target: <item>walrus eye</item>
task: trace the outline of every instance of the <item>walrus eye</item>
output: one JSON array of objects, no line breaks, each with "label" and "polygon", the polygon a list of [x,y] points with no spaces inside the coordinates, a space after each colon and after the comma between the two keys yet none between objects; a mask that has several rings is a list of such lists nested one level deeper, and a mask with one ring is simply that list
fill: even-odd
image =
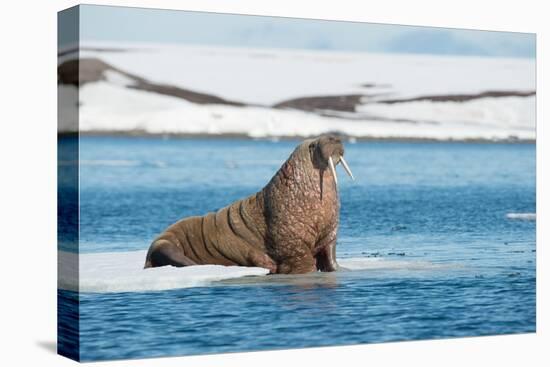
[{"label": "walrus eye", "polygon": [[351,178],[353,181],[354,179],[354,177],[351,171],[351,170],[348,165],[343,156],[340,156],[340,161],[341,161],[344,168],[346,172]]}]

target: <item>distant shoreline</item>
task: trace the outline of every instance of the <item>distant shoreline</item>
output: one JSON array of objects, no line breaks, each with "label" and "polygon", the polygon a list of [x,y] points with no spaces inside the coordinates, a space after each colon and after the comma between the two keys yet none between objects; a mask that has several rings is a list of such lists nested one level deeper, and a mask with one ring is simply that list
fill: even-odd
[{"label": "distant shoreline", "polygon": [[[234,133],[214,134],[198,133],[194,134],[188,133],[152,133],[138,130],[126,131],[113,131],[86,131],[78,133],[76,132],[58,132],[58,138],[66,138],[79,136],[86,137],[120,137],[182,139],[225,140],[235,139],[263,141],[300,141],[314,136],[288,136],[254,137],[241,133]],[[371,142],[399,142],[422,143],[475,143],[498,144],[536,144],[536,139],[520,139],[516,138],[502,139],[486,139],[482,138],[460,139],[445,139],[425,138],[403,137],[368,137],[370,136],[359,137],[349,136],[332,132],[332,133],[340,136],[344,141]]]}]

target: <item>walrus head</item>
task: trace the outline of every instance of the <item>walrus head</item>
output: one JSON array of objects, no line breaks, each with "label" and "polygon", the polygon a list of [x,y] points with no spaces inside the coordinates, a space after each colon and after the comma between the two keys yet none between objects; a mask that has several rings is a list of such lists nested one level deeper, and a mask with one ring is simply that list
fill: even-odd
[{"label": "walrus head", "polygon": [[322,171],[329,168],[334,178],[335,184],[337,184],[337,178],[335,166],[342,162],[344,169],[349,176],[354,179],[353,175],[347,163],[344,158],[344,147],[341,139],[333,135],[324,135],[312,141],[309,146],[312,162],[314,167]]}]

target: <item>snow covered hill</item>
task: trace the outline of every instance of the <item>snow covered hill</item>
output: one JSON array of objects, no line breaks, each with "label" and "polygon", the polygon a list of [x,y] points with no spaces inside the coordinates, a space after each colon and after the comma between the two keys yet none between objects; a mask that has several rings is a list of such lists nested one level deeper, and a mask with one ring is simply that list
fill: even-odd
[{"label": "snow covered hill", "polygon": [[[499,140],[514,139],[535,140],[535,61],[530,59],[516,59],[446,56],[352,53],[321,51],[257,49],[147,44],[87,44],[80,51],[80,81],[74,77],[74,53],[66,52],[59,59],[60,131],[70,131],[74,107],[80,105],[80,129],[85,132],[133,132],[163,134],[239,134],[257,138],[317,135],[326,132],[338,132],[351,137],[362,138],[477,139]],[[75,93],[79,82],[80,92]]]}]

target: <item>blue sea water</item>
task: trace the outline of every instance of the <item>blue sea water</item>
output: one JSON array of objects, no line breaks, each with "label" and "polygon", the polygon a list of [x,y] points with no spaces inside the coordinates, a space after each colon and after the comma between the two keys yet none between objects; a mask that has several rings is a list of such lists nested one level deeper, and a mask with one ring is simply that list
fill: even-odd
[{"label": "blue sea water", "polygon": [[[60,322],[68,328],[74,319],[67,306],[79,301],[80,360],[96,360],[275,349],[532,332],[536,329],[535,295],[536,277],[535,221],[508,219],[508,213],[535,213],[535,144],[380,142],[359,142],[346,145],[345,156],[357,179],[353,183],[340,171],[341,220],[337,248],[338,259],[381,258],[395,267],[290,276],[249,277],[215,282],[207,286],[161,291],[110,293],[77,293],[59,290]],[[170,224],[186,216],[206,214],[261,189],[291,152],[298,141],[211,140],[122,137],[82,137],[80,143],[80,254],[146,250],[153,238]],[[59,244],[62,251],[76,251],[70,241]]]}]

